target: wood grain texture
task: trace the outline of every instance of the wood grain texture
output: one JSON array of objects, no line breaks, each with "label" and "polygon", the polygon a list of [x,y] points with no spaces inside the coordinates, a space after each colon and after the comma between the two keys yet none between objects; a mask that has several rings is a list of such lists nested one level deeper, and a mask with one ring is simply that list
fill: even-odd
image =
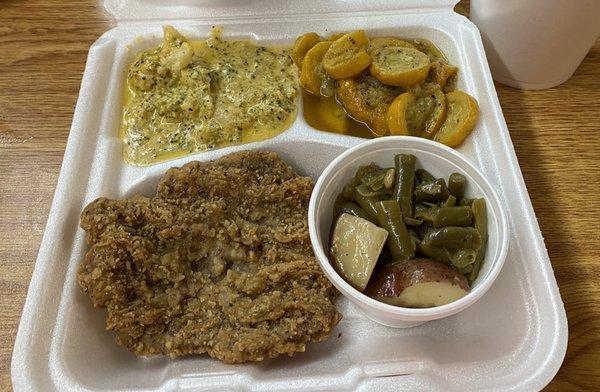
[{"label": "wood grain texture", "polygon": [[[0,5],[0,390],[10,390],[10,360],[21,311],[53,195],[89,46],[114,24],[95,0],[1,0]],[[498,94],[527,186],[542,230],[569,318],[569,345],[563,366],[547,389],[551,391],[594,390],[600,385],[600,233],[597,226],[600,221],[599,175],[600,155],[600,42],[598,40],[572,79],[561,86],[545,91],[528,92],[497,85]],[[457,9],[464,14],[469,7],[462,2]]]}]

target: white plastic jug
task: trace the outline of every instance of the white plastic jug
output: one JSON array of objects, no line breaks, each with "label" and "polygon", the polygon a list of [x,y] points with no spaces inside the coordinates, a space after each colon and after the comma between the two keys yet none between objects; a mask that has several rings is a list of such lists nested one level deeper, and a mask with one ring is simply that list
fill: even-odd
[{"label": "white plastic jug", "polygon": [[523,89],[543,89],[557,86],[570,78],[600,34],[600,0],[472,0],[470,6],[470,18],[479,28],[494,80],[510,86]]}]

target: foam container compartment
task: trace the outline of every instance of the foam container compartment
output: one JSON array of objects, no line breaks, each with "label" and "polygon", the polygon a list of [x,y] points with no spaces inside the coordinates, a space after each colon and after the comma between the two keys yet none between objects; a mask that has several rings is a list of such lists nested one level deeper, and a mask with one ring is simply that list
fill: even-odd
[{"label": "foam container compartment", "polygon": [[[104,34],[91,46],[56,192],[23,311],[12,360],[12,380],[15,391],[91,391],[108,390],[133,391],[224,390],[228,391],[409,390],[445,391],[454,390],[539,390],[557,373],[566,351],[567,335],[566,316],[553,273],[494,88],[478,30],[470,21],[452,11],[456,0],[296,1],[174,0],[166,3],[155,0],[105,0],[105,8],[117,18],[117,26]],[[312,30],[322,34],[363,28],[371,36],[393,35],[428,39],[442,49],[452,63],[460,67],[458,87],[474,96],[480,105],[480,119],[474,132],[459,149],[494,185],[509,216],[510,244],[505,266],[491,289],[474,305],[457,315],[409,329],[391,329],[370,321],[343,297],[337,304],[344,317],[327,341],[308,345],[306,352],[253,364],[227,365],[206,356],[192,356],[173,360],[163,357],[139,358],[115,344],[113,333],[105,330],[105,311],[93,308],[76,283],[76,270],[87,249],[78,218],[85,204],[100,196],[120,198],[139,193],[150,196],[164,171],[193,160],[210,160],[241,149],[263,149],[276,151],[300,173],[316,178],[331,160],[363,139],[315,131],[304,122],[301,107],[296,122],[280,136],[266,141],[203,152],[144,168],[129,166],[122,159],[122,145],[117,136],[121,113],[121,96],[127,65],[137,51],[160,43],[162,25],[169,22],[191,38],[205,38],[213,25],[222,25],[224,38],[249,38],[262,44],[291,43],[298,35]]]}]

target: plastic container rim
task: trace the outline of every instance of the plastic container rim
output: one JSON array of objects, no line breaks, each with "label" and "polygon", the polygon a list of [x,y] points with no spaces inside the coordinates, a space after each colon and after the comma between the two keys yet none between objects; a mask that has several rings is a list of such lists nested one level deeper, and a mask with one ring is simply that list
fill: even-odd
[{"label": "plastic container rim", "polygon": [[[488,291],[499,274],[505,261],[508,249],[509,235],[506,215],[499,198],[493,187],[481,172],[460,153],[452,148],[430,140],[411,136],[387,136],[366,141],[348,149],[332,161],[325,169],[316,182],[309,204],[308,217],[309,232],[312,246],[318,261],[328,278],[348,299],[369,309],[383,312],[388,316],[407,321],[428,321],[449,316],[465,309],[474,303]],[[457,165],[462,169],[467,168],[479,177],[475,179],[477,183],[483,190],[488,203],[493,203],[499,213],[494,215],[497,220],[499,250],[497,258],[492,261],[492,266],[485,278],[475,288],[462,298],[445,305],[428,308],[407,308],[390,305],[373,299],[362,293],[353,287],[342,278],[333,267],[326,253],[319,237],[320,232],[318,222],[322,217],[317,216],[317,211],[320,206],[322,191],[325,185],[329,182],[334,171],[350,157],[358,151],[374,146],[384,147],[391,141],[405,142],[416,144],[415,149],[419,150],[419,144],[441,152],[440,157],[450,156],[461,162]]]}]

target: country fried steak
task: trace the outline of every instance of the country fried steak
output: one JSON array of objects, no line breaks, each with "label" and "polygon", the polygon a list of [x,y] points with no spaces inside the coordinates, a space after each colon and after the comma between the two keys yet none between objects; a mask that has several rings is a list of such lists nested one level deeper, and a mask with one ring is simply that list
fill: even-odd
[{"label": "country fried steak", "polygon": [[97,199],[84,208],[80,221],[90,248],[78,271],[79,282],[96,307],[107,308],[107,329],[115,331],[117,342],[138,355],[163,355],[177,356],[206,353],[227,363],[257,361],[304,351],[307,343],[325,340],[342,317],[334,306],[335,290],[323,274],[311,250],[307,225],[307,208],[313,185],[311,178],[300,177],[273,152],[248,151],[232,154],[210,163],[192,162],[180,168],[170,169],[158,185],[156,195],[150,198],[139,196],[121,200]]}]

